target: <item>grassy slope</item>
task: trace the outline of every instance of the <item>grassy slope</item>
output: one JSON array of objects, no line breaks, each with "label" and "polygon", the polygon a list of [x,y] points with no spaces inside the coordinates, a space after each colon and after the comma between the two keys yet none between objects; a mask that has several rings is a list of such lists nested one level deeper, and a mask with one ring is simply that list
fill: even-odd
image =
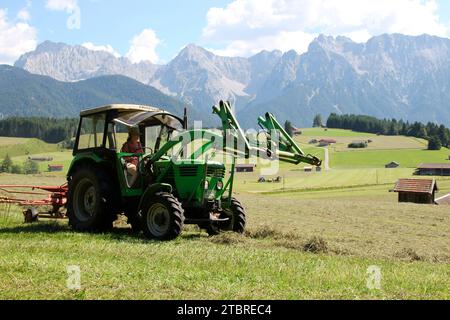
[{"label": "grassy slope", "polygon": [[302,136],[313,137],[311,138],[320,137],[332,137],[330,138],[339,137],[364,137],[368,138],[376,136],[376,135],[368,133],[355,132],[350,130],[332,129],[327,129],[327,130],[320,128],[303,128],[305,129],[301,129],[302,133]]},{"label": "grassy slope", "polygon": [[26,139],[10,138],[0,137],[0,158],[5,157],[7,153],[12,157],[16,156],[25,155],[33,155],[39,153],[46,153],[58,151],[59,147],[55,144],[49,144],[37,139]]},{"label": "grassy slope", "polygon": [[[103,235],[78,234],[69,230],[65,224],[42,223],[29,226],[22,225],[20,218],[0,218],[0,298],[22,298],[155,299],[230,299],[373,298],[450,298],[448,288],[450,284],[449,269],[450,254],[446,235],[450,222],[446,209],[435,212],[432,207],[419,211],[408,205],[399,209],[393,204],[384,204],[373,210],[373,203],[359,204],[355,208],[347,201],[331,201],[324,205],[322,201],[298,201],[294,199],[240,194],[249,214],[250,234],[245,237],[230,235],[209,238],[204,234],[191,230],[175,241],[166,243],[149,242],[131,235],[124,229]],[[69,264],[81,266],[82,290],[73,292],[66,289],[66,268]],[[366,288],[367,268],[373,264],[381,267],[383,277],[382,290],[371,291]],[[316,254],[304,252],[304,243],[313,235],[319,235],[328,242],[328,252]],[[262,212],[261,208],[272,208]]]},{"label": "grassy slope", "polygon": [[[71,151],[67,150],[62,150],[60,151],[34,154],[33,156],[40,157],[50,157],[54,160],[47,162],[38,162],[40,172],[45,173],[48,171],[48,165],[64,165],[64,171],[60,172],[50,173],[53,175],[60,176],[64,176],[69,167],[73,157]],[[23,156],[17,156],[12,158],[13,162],[21,164],[29,157],[21,155]]]},{"label": "grassy slope", "polygon": [[388,150],[366,151],[338,152],[333,152],[330,156],[330,163],[331,167],[348,168],[363,168],[384,167],[384,165],[392,161],[398,162],[402,167],[411,168],[415,168],[422,163],[448,163],[448,157],[450,154],[450,150],[444,148],[439,151],[432,151],[416,149],[410,150]]}]

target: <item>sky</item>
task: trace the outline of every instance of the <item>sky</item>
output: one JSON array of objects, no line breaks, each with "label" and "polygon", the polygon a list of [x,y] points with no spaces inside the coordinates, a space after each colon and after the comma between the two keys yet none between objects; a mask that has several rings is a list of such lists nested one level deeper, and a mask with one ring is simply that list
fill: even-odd
[{"label": "sky", "polygon": [[46,40],[82,45],[90,49],[107,51],[117,56],[128,57],[132,62],[149,61],[160,64],[166,63],[176,56],[183,47],[190,43],[195,43],[219,55],[248,57],[263,50],[295,50],[299,53],[305,52],[310,42],[321,33],[334,36],[344,35],[358,42],[366,42],[370,37],[386,33],[401,33],[409,35],[429,34],[448,38],[450,34],[450,0],[189,0],[0,0],[0,64],[13,64],[22,54],[34,50],[38,44]]}]

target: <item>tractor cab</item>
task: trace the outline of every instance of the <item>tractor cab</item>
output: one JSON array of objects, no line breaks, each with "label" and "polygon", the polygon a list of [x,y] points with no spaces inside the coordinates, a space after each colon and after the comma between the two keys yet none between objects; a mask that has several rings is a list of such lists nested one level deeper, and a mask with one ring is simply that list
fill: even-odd
[{"label": "tractor cab", "polygon": [[[80,123],[73,154],[77,158],[85,158],[87,154],[96,162],[102,159],[111,172],[117,172],[118,179],[123,195],[130,196],[141,194],[144,187],[141,173],[137,170],[139,177],[133,182],[127,168],[127,159],[137,158],[139,164],[144,157],[155,153],[169,140],[175,135],[182,131],[185,126],[184,121],[176,116],[157,108],[145,106],[131,105],[109,105],[81,112]],[[143,153],[133,154],[123,151],[123,146],[127,143],[130,127],[139,132]]]}]

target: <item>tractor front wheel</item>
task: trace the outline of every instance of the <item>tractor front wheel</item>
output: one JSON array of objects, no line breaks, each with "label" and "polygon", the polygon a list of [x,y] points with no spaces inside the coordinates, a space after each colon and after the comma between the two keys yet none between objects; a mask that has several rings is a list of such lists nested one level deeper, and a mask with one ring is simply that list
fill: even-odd
[{"label": "tractor front wheel", "polygon": [[171,193],[161,192],[154,195],[146,201],[141,211],[141,226],[147,238],[164,241],[172,240],[178,237],[182,232],[184,221],[184,211],[182,208],[181,204]]},{"label": "tractor front wheel", "polygon": [[228,221],[224,222],[211,222],[206,230],[210,236],[217,235],[224,231],[230,231],[238,233],[244,233],[246,224],[246,213],[244,208],[242,204],[237,199],[233,197],[231,200],[231,205],[228,205],[229,201],[228,199],[224,199],[222,203],[225,206],[222,213],[221,212],[220,218],[228,218]]}]

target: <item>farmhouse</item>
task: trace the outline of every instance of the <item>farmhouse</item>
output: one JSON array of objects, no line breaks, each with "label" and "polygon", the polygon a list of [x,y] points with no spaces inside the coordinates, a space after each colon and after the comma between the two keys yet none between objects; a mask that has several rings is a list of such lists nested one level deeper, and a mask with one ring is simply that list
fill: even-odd
[{"label": "farmhouse", "polygon": [[241,173],[245,173],[254,172],[256,165],[254,164],[240,164],[236,165],[236,172]]},{"label": "farmhouse", "polygon": [[328,139],[321,139],[319,142],[319,146],[324,147],[324,146],[328,146],[332,144],[336,144],[338,142],[334,139],[326,138]]},{"label": "farmhouse", "polygon": [[293,135],[298,136],[298,135],[302,135],[302,130],[298,128],[296,128],[294,127],[292,131]]},{"label": "farmhouse", "polygon": [[385,168],[397,168],[401,165],[400,164],[394,161],[391,162],[385,165]]},{"label": "farmhouse", "polygon": [[416,175],[441,176],[450,176],[450,164],[434,164],[430,163],[428,164],[422,164],[416,169],[415,174]]},{"label": "farmhouse", "polygon": [[51,157],[28,157],[28,159],[32,161],[43,162],[48,162],[53,161],[53,158]]},{"label": "farmhouse", "polygon": [[63,165],[48,165],[48,171],[51,172],[59,172],[63,171],[64,167]]},{"label": "farmhouse", "polygon": [[309,166],[305,167],[304,168],[304,172],[313,172],[313,167]]},{"label": "farmhouse", "polygon": [[402,203],[407,202],[422,204],[435,204],[435,194],[438,189],[435,179],[400,179],[396,184],[394,189],[390,190],[399,194],[398,201]]}]

